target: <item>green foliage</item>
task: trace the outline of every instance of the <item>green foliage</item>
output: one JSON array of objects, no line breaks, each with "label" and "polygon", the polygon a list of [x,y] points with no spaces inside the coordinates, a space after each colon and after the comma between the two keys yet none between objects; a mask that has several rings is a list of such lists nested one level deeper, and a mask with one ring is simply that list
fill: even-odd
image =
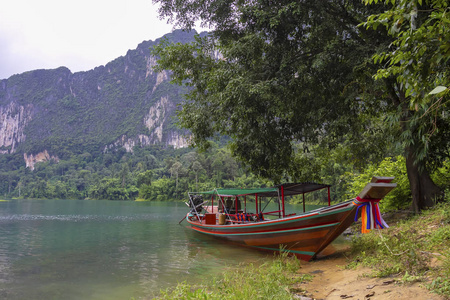
[{"label": "green foliage", "polygon": [[[314,180],[333,184],[333,200],[338,201],[346,197],[349,178],[357,177],[354,190],[371,175],[395,175],[399,186],[385,203],[387,209],[404,206],[410,190],[398,157],[395,161],[399,164],[379,163],[385,156],[394,157],[400,153],[400,143],[405,150],[405,140],[417,142],[412,136],[418,132],[427,147],[427,167],[435,172],[433,179],[443,187],[448,184],[448,164],[441,167],[448,155],[450,128],[447,111],[446,40],[448,30],[444,27],[438,35],[438,27],[448,21],[442,1],[427,2],[438,15],[420,11],[417,24],[431,27],[433,42],[421,31],[410,37],[412,44],[397,42],[407,36],[408,21],[402,24],[398,33],[388,36],[382,27],[369,31],[386,9],[383,5],[364,6],[359,0],[343,2],[292,1],[272,3],[262,1],[228,1],[210,0],[173,2],[161,0],[161,12],[166,16],[178,15],[180,24],[188,26],[198,16],[217,29],[210,35],[197,36],[192,45],[193,35],[175,31],[158,47],[152,42],[142,44],[138,50],[92,71],[74,74],[64,67],[53,71],[38,70],[11,77],[8,82],[9,92],[22,105],[33,103],[37,113],[26,130],[27,140],[19,151],[33,153],[46,149],[61,159],[59,163],[40,163],[33,173],[23,167],[23,158],[18,154],[0,157],[2,168],[0,192],[10,197],[117,199],[171,200],[184,198],[187,190],[202,190],[218,187],[266,186],[279,181],[305,181]],[[154,103],[166,95],[177,104],[183,91],[164,82],[155,87],[156,75],[146,69],[147,63],[141,54],[154,46],[153,54],[161,57],[156,70],[172,69],[174,82],[187,84],[188,98],[179,117],[180,124],[194,131],[193,142],[209,151],[198,153],[188,150],[175,151],[161,147],[135,148],[133,155],[120,148],[103,154],[104,145],[115,142],[125,134],[129,136],[148,132],[142,121],[144,115]],[[423,55],[431,58],[430,69],[431,83],[427,86],[426,101],[417,106],[399,107],[390,93],[405,90],[406,83],[394,85],[385,77],[387,83],[371,80],[381,56],[375,62],[370,58],[380,50],[389,54],[382,59],[395,60],[395,53],[386,50],[392,40],[397,48],[417,47],[420,35],[434,50],[440,45],[439,51],[426,51]],[[412,5],[394,6],[387,16],[388,23],[400,19],[399,11],[411,9]],[[232,138],[228,149],[220,148],[209,139],[219,134]],[[425,75],[429,69],[420,64],[412,69],[417,76],[421,67]],[[402,132],[405,117],[411,126]],[[171,119],[163,128],[175,128]],[[365,26],[356,27],[372,14]],[[390,65],[394,67],[405,62],[401,60]],[[408,96],[408,102],[417,91]]]},{"label": "green foliage", "polygon": [[4,170],[0,173],[0,194],[6,197],[29,198],[84,199],[134,200],[138,197],[143,200],[156,201],[179,200],[185,198],[187,191],[202,190],[208,190],[217,187],[245,187],[266,186],[272,183],[260,179],[243,169],[226,148],[221,148],[216,145],[206,152],[199,153],[191,149],[176,149],[159,146],[135,148],[133,153],[128,153],[124,151],[112,151],[108,153],[100,154],[84,152],[77,155],[70,154],[57,162],[53,161],[36,163],[34,172],[23,166],[23,158],[18,154],[0,156],[0,163],[4,166]]},{"label": "green foliage", "polygon": [[349,184],[348,192],[349,190],[348,198],[355,198],[373,176],[380,176],[395,177],[393,182],[397,182],[397,187],[386,196],[379,204],[381,211],[397,210],[408,206],[411,202],[411,192],[408,178],[406,172],[405,158],[401,156],[398,156],[394,158],[386,158],[378,164],[371,164],[367,166],[362,174],[346,173],[346,177],[349,179],[348,186]]},{"label": "green foliage", "polygon": [[421,252],[425,247],[423,243],[417,242],[415,239],[417,232],[411,228],[396,230],[395,234],[375,231],[353,239],[352,244],[352,252],[355,256],[355,261],[360,261],[365,265],[370,266],[375,268],[375,276],[382,277],[386,277],[390,275],[407,272],[412,275],[422,275],[428,269],[427,264],[429,261],[429,257]]},{"label": "green foliage", "polygon": [[310,149],[334,149],[340,144],[355,157],[353,163],[357,170],[363,169],[366,163],[376,163],[384,156],[396,156],[401,146],[405,156],[409,180],[411,180],[413,204],[416,211],[433,205],[435,199],[441,196],[439,188],[430,179],[429,174],[441,166],[449,156],[450,140],[450,121],[448,112],[449,86],[449,8],[446,0],[412,1],[405,0],[393,1],[366,0],[365,5],[360,1],[326,1],[287,1],[283,2],[202,0],[198,1],[174,1],[156,0],[161,4],[160,13],[188,30],[198,19],[215,29],[211,34],[188,45],[171,45],[167,43],[155,48],[153,54],[161,58],[156,70],[169,69],[173,72],[173,81],[191,87],[179,116],[181,125],[192,131],[194,144],[205,149],[212,138],[219,134],[229,136],[232,153],[254,173],[278,182],[282,180],[298,181],[317,173],[322,165],[316,161],[321,155],[303,155]]},{"label": "green foliage", "polygon": [[[374,276],[382,277],[395,275],[402,276],[402,282],[421,281],[431,276],[432,280],[427,286],[430,290],[446,297],[450,297],[450,255],[449,251],[450,243],[450,202],[440,204],[429,210],[424,211],[422,215],[417,215],[410,219],[403,221],[388,229],[375,231],[353,238],[351,250],[353,255],[353,261],[349,266],[361,264],[375,268]],[[434,265],[429,263],[434,256],[441,263]]]},{"label": "green foliage", "polygon": [[444,254],[442,260],[442,265],[440,269],[438,271],[437,276],[433,279],[431,283],[427,285],[427,288],[432,291],[436,293],[445,297],[450,297],[450,250],[447,250]]},{"label": "green foliage", "polygon": [[[341,142],[340,136],[344,132],[357,132],[366,130],[355,117],[361,109],[354,90],[362,89],[365,84],[360,75],[351,71],[367,65],[367,53],[373,54],[374,48],[360,41],[373,38],[369,33],[362,34],[356,26],[372,8],[367,8],[359,1],[352,1],[347,5],[341,5],[339,1],[329,1],[325,3],[289,1],[275,4],[263,1],[243,2],[200,1],[193,3],[181,1],[174,5],[169,1],[161,0],[161,14],[168,16],[177,16],[177,21],[188,27],[196,17],[204,17],[204,22],[212,24],[215,29],[212,35],[196,39],[195,43],[185,45],[164,43],[154,48],[153,54],[159,58],[157,70],[171,69],[173,82],[191,87],[179,115],[181,125],[192,131],[194,145],[207,149],[211,137],[222,134],[231,137],[230,147],[233,154],[255,174],[278,182],[282,180],[300,180],[305,177],[304,170],[305,161],[299,152],[320,142],[330,149]],[[219,5],[223,10],[214,10]]]},{"label": "green foliage", "polygon": [[450,227],[448,226],[439,228],[434,232],[433,233],[431,239],[430,239],[432,243],[436,244],[445,243],[450,244]]},{"label": "green foliage", "polygon": [[[390,51],[383,52],[375,55],[373,60],[386,63],[384,68],[379,69],[376,78],[385,78],[393,75],[402,85],[405,90],[405,96],[410,98],[410,106],[413,110],[415,106],[431,102],[429,113],[443,109],[441,99],[433,99],[433,95],[444,93],[438,96],[444,97],[449,93],[448,66],[450,55],[450,33],[449,26],[450,22],[448,2],[444,0],[432,0],[416,1],[400,0],[392,3],[389,10],[379,14],[369,16],[364,26],[376,29],[380,25],[385,27],[390,35],[395,38]],[[367,4],[381,1],[365,0]],[[435,100],[439,101],[432,104]]]},{"label": "green foliage", "polygon": [[172,290],[163,291],[161,296],[157,299],[237,299],[292,299],[291,287],[295,282],[308,280],[308,276],[304,276],[298,277],[294,276],[300,265],[298,259],[281,256],[271,262],[267,262],[261,265],[250,264],[241,266],[236,270],[227,270],[221,276],[214,278],[204,286],[199,287],[195,286],[191,286],[186,283],[179,284]]},{"label": "green foliage", "polygon": [[436,293],[446,297],[450,297],[450,224],[450,198],[447,194],[447,202],[438,204],[435,209],[427,213],[431,214],[435,211],[436,212],[434,216],[438,229],[433,231],[429,236],[428,240],[432,248],[440,250],[438,251],[443,254],[437,258],[441,265],[433,272],[433,279],[430,284],[427,285],[427,288]]},{"label": "green foliage", "polygon": [[432,175],[432,178],[435,183],[441,187],[445,188],[450,186],[450,159],[448,159],[443,162],[442,167],[438,168],[437,169]]},{"label": "green foliage", "polygon": [[[1,156],[3,166],[10,166],[0,174],[0,193],[6,197],[76,199],[101,199],[132,200],[138,198],[151,201],[184,200],[188,191],[210,190],[216,187],[232,188],[273,186],[273,182],[257,176],[244,167],[232,157],[230,150],[215,144],[208,151],[200,152],[189,149],[176,149],[158,146],[135,148],[133,154],[124,151],[110,152],[97,156],[85,152],[62,159],[57,163],[53,161],[36,164],[34,172],[19,166],[24,164],[19,154]],[[316,152],[317,156],[305,152],[303,160],[304,173],[301,178],[305,181],[315,181],[332,185],[331,193],[332,201],[338,202],[354,197],[374,175],[385,176],[395,176],[398,187],[380,203],[383,212],[409,204],[410,195],[403,157],[388,158],[377,164],[371,164],[361,173],[357,172],[350,158],[346,158],[347,152],[343,146],[330,151]],[[444,187],[448,186],[446,165],[433,175],[440,179]],[[326,190],[323,195],[319,198],[306,196],[309,203],[327,200]],[[294,202],[303,199],[290,199]]]},{"label": "green foliage", "polygon": [[416,162],[431,164],[440,163],[448,157],[449,140],[442,138],[448,136],[449,127],[448,102],[450,98],[449,86],[450,44],[450,9],[446,0],[434,0],[412,1],[407,0],[389,1],[365,0],[366,4],[384,2],[389,9],[381,13],[369,16],[366,22],[360,25],[377,30],[383,27],[393,39],[391,46],[373,57],[375,63],[380,63],[380,68],[375,76],[376,79],[388,80],[393,77],[397,84],[398,93],[403,112],[399,115],[401,119],[403,128],[402,141],[414,151]]}]

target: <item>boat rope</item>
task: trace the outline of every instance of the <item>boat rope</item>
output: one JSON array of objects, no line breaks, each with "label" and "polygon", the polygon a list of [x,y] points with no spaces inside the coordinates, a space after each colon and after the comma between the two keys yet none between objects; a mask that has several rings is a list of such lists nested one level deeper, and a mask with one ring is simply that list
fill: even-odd
[{"label": "boat rope", "polygon": [[361,207],[361,216],[362,224],[361,233],[368,233],[372,229],[377,228],[381,229],[386,228],[390,228],[383,219],[380,212],[378,203],[382,199],[364,199],[357,197],[352,201],[353,205],[357,206],[355,217],[355,223],[358,219],[358,212]]}]

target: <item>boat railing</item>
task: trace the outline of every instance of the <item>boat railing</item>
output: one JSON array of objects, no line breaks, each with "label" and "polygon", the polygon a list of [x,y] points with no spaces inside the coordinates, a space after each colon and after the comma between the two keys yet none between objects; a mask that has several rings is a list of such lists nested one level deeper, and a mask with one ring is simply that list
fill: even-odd
[{"label": "boat railing", "polygon": [[264,221],[262,214],[252,213],[240,213],[236,214],[225,214],[227,218],[228,221],[233,224],[238,223],[238,224],[242,223],[257,222]]},{"label": "boat railing", "polygon": [[262,213],[265,215],[269,215],[278,216],[280,212],[281,214],[282,210],[276,210],[278,211],[264,212]]}]

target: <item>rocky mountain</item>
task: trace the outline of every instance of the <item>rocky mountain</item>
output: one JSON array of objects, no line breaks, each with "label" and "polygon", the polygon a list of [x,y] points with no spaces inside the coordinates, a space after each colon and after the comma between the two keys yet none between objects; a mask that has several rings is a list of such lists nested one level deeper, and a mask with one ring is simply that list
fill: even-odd
[{"label": "rocky mountain", "polygon": [[[150,55],[150,48],[160,41],[144,41],[135,49],[103,66],[84,72],[73,73],[65,67],[49,70],[35,70],[12,76],[0,82],[0,154],[22,153],[28,167],[32,169],[35,162],[45,160],[57,160],[72,153],[103,153],[123,148],[128,152],[132,152],[134,147],[159,144],[178,148],[187,146],[186,134],[175,127],[174,118],[177,105],[182,99],[183,89],[169,83],[169,72],[155,73],[152,69],[156,62],[155,58]],[[193,40],[195,32],[184,32],[178,30],[164,36],[170,40],[185,43]]]}]

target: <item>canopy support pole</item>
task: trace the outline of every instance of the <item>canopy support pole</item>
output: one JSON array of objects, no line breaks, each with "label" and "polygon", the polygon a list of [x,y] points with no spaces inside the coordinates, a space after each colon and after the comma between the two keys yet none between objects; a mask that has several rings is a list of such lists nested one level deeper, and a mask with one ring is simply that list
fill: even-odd
[{"label": "canopy support pole", "polygon": [[278,198],[278,202],[277,200],[278,208],[278,218],[281,218],[281,202],[279,200],[279,196]]},{"label": "canopy support pole", "polygon": [[331,206],[330,189],[330,187],[328,187],[328,206]]},{"label": "canopy support pole", "polygon": [[306,209],[305,208],[305,195],[303,192],[302,196],[303,194],[303,211],[305,214]]},{"label": "canopy support pole", "polygon": [[281,188],[281,192],[282,204],[282,215],[284,219],[285,216],[285,200],[284,191],[284,187],[282,184]]},{"label": "canopy support pole", "polygon": [[246,194],[244,197],[244,213],[247,213],[246,204]]}]

